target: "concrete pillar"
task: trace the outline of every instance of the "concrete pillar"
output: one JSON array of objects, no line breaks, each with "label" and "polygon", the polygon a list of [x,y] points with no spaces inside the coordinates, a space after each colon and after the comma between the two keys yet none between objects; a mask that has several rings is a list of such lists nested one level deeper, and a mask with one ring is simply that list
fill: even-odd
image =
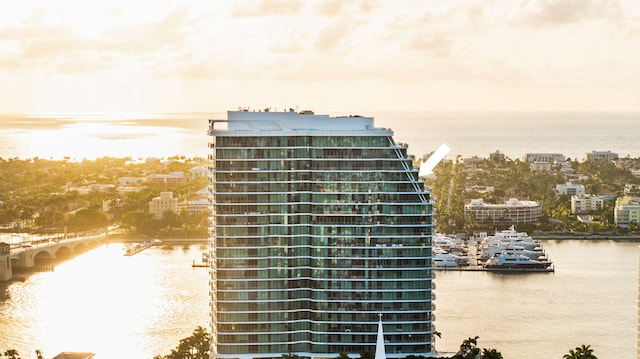
[{"label": "concrete pillar", "polygon": [[12,279],[12,269],[10,256],[7,254],[4,254],[0,255],[0,281],[8,281]]},{"label": "concrete pillar", "polygon": [[20,254],[19,257],[18,264],[17,262],[16,267],[23,268],[30,268],[34,266],[34,260],[33,251],[27,250]]}]

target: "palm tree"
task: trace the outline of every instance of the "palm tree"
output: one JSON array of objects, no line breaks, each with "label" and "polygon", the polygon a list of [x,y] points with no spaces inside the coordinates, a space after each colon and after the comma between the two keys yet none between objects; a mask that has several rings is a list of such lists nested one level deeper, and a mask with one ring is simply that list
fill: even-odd
[{"label": "palm tree", "polygon": [[503,359],[503,358],[502,354],[495,349],[491,349],[483,348],[481,359]]},{"label": "palm tree", "polygon": [[593,349],[591,349],[590,345],[584,345],[575,348],[575,352],[573,349],[569,351],[569,353],[564,355],[562,359],[597,359],[597,358],[593,353]]}]

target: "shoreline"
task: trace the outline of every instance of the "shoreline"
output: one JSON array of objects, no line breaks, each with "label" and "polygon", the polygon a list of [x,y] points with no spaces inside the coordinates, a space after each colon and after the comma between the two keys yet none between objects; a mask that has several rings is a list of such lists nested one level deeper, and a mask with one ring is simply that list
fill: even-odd
[{"label": "shoreline", "polygon": [[572,235],[531,235],[532,238],[538,240],[623,240],[636,241],[640,242],[640,235],[580,235],[574,234]]}]

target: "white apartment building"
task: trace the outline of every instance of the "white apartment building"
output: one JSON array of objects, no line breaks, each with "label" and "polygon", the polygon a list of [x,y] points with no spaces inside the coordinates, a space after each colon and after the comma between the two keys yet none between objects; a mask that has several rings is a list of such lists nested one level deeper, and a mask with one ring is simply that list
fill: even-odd
[{"label": "white apartment building", "polygon": [[196,215],[208,212],[209,206],[210,206],[210,202],[208,198],[204,199],[200,199],[188,201],[187,204],[186,208],[189,214],[194,215]]},{"label": "white apartment building", "polygon": [[584,194],[580,195],[571,195],[571,210],[573,214],[582,214],[587,213],[591,211],[595,211],[602,210],[604,202],[604,197],[590,194]]},{"label": "white apartment building", "polygon": [[623,196],[617,199],[614,211],[614,220],[617,226],[627,228],[631,223],[640,224],[640,197]]},{"label": "white apartment building", "polygon": [[178,214],[178,199],[173,197],[173,192],[161,192],[159,197],[153,198],[149,203],[149,212],[153,214],[156,220],[162,219],[163,215],[166,211],[171,211]]},{"label": "white apartment building", "polygon": [[585,161],[592,161],[611,162],[618,159],[618,154],[610,151],[595,151],[595,150],[590,153],[585,154]]},{"label": "white apartment building", "polygon": [[541,162],[547,162],[551,163],[558,162],[562,162],[566,161],[566,157],[562,154],[558,153],[526,153],[523,157],[523,161],[528,163]]},{"label": "white apartment building", "polygon": [[171,172],[168,174],[151,174],[147,176],[147,181],[160,183],[167,184],[180,184],[188,182],[189,178],[185,176],[184,172],[177,171],[175,172]]},{"label": "white apartment building", "polygon": [[207,167],[203,166],[196,166],[198,167],[191,168],[189,171],[190,178],[193,179],[201,177],[206,177],[209,175],[209,171]]},{"label": "white apartment building", "polygon": [[585,189],[584,185],[578,184],[574,184],[571,182],[567,182],[564,184],[560,184],[556,185],[556,191],[557,191],[559,195],[584,195],[585,193]]},{"label": "white apartment building", "polygon": [[480,224],[505,225],[509,225],[521,223],[537,223],[541,216],[541,206],[538,202],[525,200],[519,200],[516,198],[511,198],[502,204],[492,204],[484,203],[482,199],[472,199],[470,203],[465,204],[465,220],[470,221],[474,221]]}]

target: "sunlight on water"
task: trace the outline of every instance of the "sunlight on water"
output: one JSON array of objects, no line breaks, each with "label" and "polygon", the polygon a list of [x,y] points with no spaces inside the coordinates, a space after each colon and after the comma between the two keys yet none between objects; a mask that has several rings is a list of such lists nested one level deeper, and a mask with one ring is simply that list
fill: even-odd
[{"label": "sunlight on water", "polygon": [[0,340],[0,349],[16,348],[25,355],[41,348],[49,358],[62,351],[88,351],[97,353],[96,358],[150,358],[158,354],[166,354],[178,344],[179,340],[189,335],[196,326],[208,327],[208,276],[206,268],[191,268],[191,261],[200,257],[201,251],[198,246],[191,246],[185,251],[180,245],[171,250],[153,247],[133,256],[125,257],[122,244],[108,244],[55,266],[54,272],[32,274],[24,283],[14,282],[8,288],[8,298],[1,303],[0,326],[7,335]]}]

